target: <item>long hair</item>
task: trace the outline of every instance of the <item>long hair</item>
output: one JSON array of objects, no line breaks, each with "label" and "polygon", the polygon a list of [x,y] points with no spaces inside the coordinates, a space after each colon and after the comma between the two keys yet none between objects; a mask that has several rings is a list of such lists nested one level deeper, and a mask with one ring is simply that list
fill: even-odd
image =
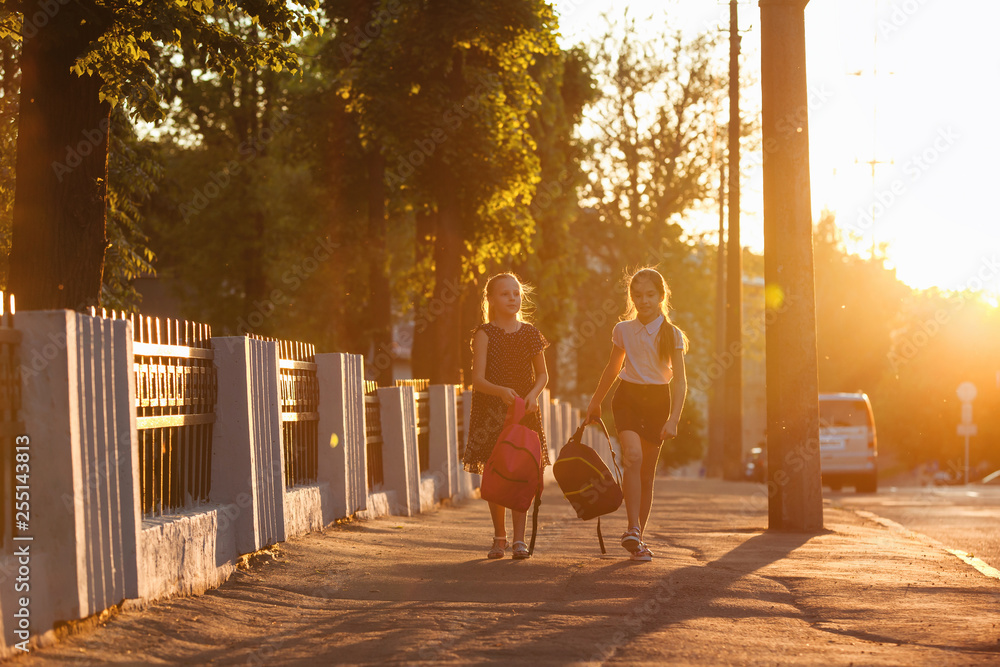
[{"label": "long hair", "polygon": [[669,360],[674,346],[673,329],[678,332],[683,342],[683,351],[687,352],[689,345],[689,340],[684,331],[671,322],[669,315],[669,308],[670,290],[663,276],[655,269],[651,267],[642,267],[627,277],[626,304],[626,312],[620,317],[620,321],[635,319],[638,315],[632,296],[637,281],[642,280],[649,281],[661,298],[660,305],[660,311],[664,318],[666,326],[661,326],[656,343],[660,358],[665,361]]},{"label": "long hair", "polygon": [[509,272],[492,275],[487,281],[482,294],[482,306],[481,304],[483,323],[494,320],[494,313],[489,300],[497,281],[504,278],[513,279],[518,285],[521,295],[521,308],[516,316],[519,321],[529,323],[534,310],[534,305],[530,298],[534,291],[532,286],[521,281],[516,274]]}]

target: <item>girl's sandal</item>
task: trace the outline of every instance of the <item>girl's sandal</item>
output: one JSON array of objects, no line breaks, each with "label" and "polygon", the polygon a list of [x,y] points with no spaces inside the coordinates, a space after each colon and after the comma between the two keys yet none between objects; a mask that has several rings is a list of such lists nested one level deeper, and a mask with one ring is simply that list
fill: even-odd
[{"label": "girl's sandal", "polygon": [[522,541],[516,541],[513,543],[512,556],[513,559],[526,559],[530,558],[530,553],[526,544]]},{"label": "girl's sandal", "polygon": [[493,547],[489,551],[487,557],[490,559],[499,559],[504,557],[506,548],[510,547],[505,537],[494,537]]}]

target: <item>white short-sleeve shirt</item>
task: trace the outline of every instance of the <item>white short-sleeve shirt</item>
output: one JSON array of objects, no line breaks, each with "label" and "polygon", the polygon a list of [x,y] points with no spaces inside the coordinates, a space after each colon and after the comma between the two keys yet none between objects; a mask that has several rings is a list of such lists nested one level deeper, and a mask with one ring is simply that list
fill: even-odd
[{"label": "white short-sleeve shirt", "polygon": [[[625,381],[637,384],[668,384],[673,376],[671,360],[661,360],[658,352],[656,342],[658,332],[665,322],[665,316],[661,315],[645,326],[637,319],[626,320],[615,324],[612,335],[612,340],[615,345],[626,350],[624,366],[618,377]],[[683,349],[683,341],[676,327],[671,327],[673,333],[675,349]]]}]

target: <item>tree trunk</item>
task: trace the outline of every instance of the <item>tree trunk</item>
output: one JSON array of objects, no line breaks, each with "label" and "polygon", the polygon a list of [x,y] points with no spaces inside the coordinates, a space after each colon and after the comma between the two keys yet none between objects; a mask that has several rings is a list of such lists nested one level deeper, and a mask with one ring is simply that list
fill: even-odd
[{"label": "tree trunk", "polygon": [[448,383],[453,384],[461,383],[461,328],[460,291],[463,239],[460,208],[455,193],[446,191],[438,199],[439,206],[438,227],[434,250],[435,268],[435,286],[429,309],[436,322],[434,363],[430,377],[432,384]]},{"label": "tree trunk", "polygon": [[[414,313],[414,327],[411,352],[411,367],[414,378],[430,378],[434,365],[433,361],[435,334],[435,317],[431,315],[428,304]],[[425,210],[421,210],[416,213],[415,261],[418,268],[433,259],[436,220],[433,214]]]},{"label": "tree trunk", "polygon": [[368,199],[369,288],[370,292],[369,311],[369,330],[374,349],[373,368],[378,386],[390,386],[393,381],[393,363],[391,297],[386,245],[387,237],[385,173],[385,160],[378,148],[373,148],[366,156],[368,177],[367,181]]},{"label": "tree trunk", "polygon": [[[99,101],[101,79],[95,76],[77,76],[69,68],[100,29],[92,15],[85,16],[77,3],[64,4],[47,22],[26,22],[21,57],[22,71],[16,166],[16,188],[13,212],[10,288],[20,309],[79,309],[100,304],[105,251],[110,105]],[[47,15],[38,1],[25,3],[25,16]]]}]

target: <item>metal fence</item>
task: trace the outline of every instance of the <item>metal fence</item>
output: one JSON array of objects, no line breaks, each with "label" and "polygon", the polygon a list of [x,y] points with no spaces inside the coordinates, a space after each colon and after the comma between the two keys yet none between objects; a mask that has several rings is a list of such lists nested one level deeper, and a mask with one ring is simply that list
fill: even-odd
[{"label": "metal fence", "polygon": [[301,485],[315,483],[318,477],[318,453],[319,387],[314,345],[286,340],[264,339],[275,341],[278,345],[282,438],[285,462],[284,471],[286,488]]},{"label": "metal fence", "polygon": [[7,548],[11,543],[14,514],[15,487],[28,488],[30,480],[30,455],[21,457],[28,464],[15,462],[17,445],[26,443],[16,441],[24,432],[21,404],[20,348],[21,332],[13,329],[14,297],[0,292],[0,469],[2,473],[0,480],[0,543],[4,552],[11,551]]},{"label": "metal fence", "polygon": [[430,469],[430,450],[429,446],[430,432],[429,379],[402,379],[395,382],[397,387],[405,386],[414,388],[416,425],[417,431],[419,470],[422,474]]},{"label": "metal fence", "polygon": [[384,482],[383,463],[383,444],[379,398],[377,392],[377,382],[366,379],[364,400],[365,416],[365,437],[367,468],[367,485],[369,493],[380,489]]},{"label": "metal fence", "polygon": [[146,518],[193,507],[210,500],[213,426],[216,420],[217,379],[209,325],[187,321],[155,318],[101,311],[103,317],[130,319],[133,329],[133,347],[136,388],[135,406],[137,419],[141,508]]}]

